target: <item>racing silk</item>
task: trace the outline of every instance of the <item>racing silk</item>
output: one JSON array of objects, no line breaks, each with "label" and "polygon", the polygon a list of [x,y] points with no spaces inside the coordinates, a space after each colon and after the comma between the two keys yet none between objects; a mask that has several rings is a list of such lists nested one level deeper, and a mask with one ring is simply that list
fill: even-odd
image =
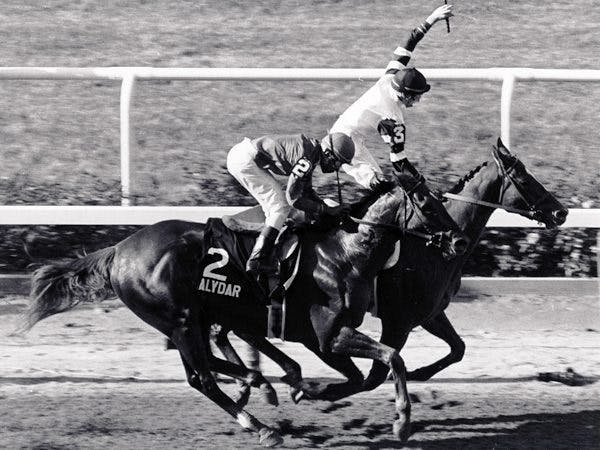
[{"label": "racing silk", "polygon": [[268,170],[277,175],[284,175],[289,176],[286,191],[286,199],[292,207],[310,213],[317,213],[322,208],[323,202],[317,195],[312,186],[312,176],[314,169],[320,160],[322,152],[320,144],[317,140],[308,138],[302,134],[295,135],[278,135],[264,136],[251,141],[258,151],[254,161],[261,169]]},{"label": "racing silk", "polygon": [[367,148],[365,143],[368,136],[374,131],[380,135],[384,142],[390,145],[390,160],[395,162],[405,158],[403,153],[405,140],[404,107],[393,88],[391,83],[395,73],[406,67],[418,42],[422,39],[431,26],[428,22],[424,23],[412,30],[406,44],[395,49],[393,57],[387,66],[385,74],[367,91],[340,115],[332,127],[329,133],[338,132],[345,133],[353,139],[356,151],[351,165],[345,164],[341,168],[364,187],[369,188],[371,180],[376,172],[382,173],[381,169]]}]

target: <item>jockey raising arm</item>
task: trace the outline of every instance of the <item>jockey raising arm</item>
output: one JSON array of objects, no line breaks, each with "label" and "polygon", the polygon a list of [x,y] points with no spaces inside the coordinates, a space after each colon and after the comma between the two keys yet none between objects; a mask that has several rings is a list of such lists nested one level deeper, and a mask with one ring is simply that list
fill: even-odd
[{"label": "jockey raising arm", "polygon": [[[265,215],[265,226],[257,240],[247,263],[246,271],[254,275],[268,273],[272,270],[270,258],[275,241],[291,207],[313,214],[320,215],[339,216],[346,212],[347,207],[343,206],[330,207],[319,198],[312,186],[312,175],[317,164],[325,174],[339,170],[342,164],[351,163],[355,150],[352,139],[345,134],[331,133],[321,143],[315,139],[310,139],[303,135],[279,135],[265,136],[252,140],[246,138],[231,149],[227,157],[227,169],[253,196],[259,203]],[[273,174],[289,176],[285,193]]]},{"label": "jockey raising arm", "polygon": [[381,169],[365,145],[366,137],[373,131],[377,132],[386,143],[390,145],[390,159],[395,169],[399,170],[403,167],[408,167],[411,171],[416,172],[406,158],[404,151],[405,133],[406,129],[403,116],[404,108],[411,107],[420,100],[421,95],[431,89],[424,76],[416,69],[406,67],[417,44],[435,23],[452,16],[452,5],[443,5],[433,11],[422,24],[412,30],[406,43],[395,50],[392,60],[388,63],[385,74],[366,92],[340,115],[329,132],[338,132],[347,134],[354,140],[356,152],[352,165],[345,164],[342,168],[364,187],[374,189],[380,188],[385,182]]}]

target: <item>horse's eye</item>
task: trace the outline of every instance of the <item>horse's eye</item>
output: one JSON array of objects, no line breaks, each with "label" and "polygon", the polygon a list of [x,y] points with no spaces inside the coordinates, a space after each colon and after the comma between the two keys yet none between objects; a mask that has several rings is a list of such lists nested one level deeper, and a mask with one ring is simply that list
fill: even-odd
[{"label": "horse's eye", "polygon": [[437,214],[437,212],[433,205],[430,203],[428,202],[423,205],[422,210],[425,214],[429,216],[433,216]]}]

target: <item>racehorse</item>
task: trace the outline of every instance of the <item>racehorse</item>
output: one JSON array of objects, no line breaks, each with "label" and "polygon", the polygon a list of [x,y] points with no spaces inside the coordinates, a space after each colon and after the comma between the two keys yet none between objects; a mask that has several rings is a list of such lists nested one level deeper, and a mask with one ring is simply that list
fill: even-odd
[{"label": "racehorse", "polygon": [[[407,235],[402,241],[402,253],[397,263],[390,268],[380,272],[377,281],[377,316],[382,320],[382,331],[381,342],[391,346],[400,351],[412,329],[420,325],[429,332],[449,343],[451,350],[449,354],[430,365],[407,373],[407,380],[425,381],[449,365],[462,359],[466,347],[450,323],[444,311],[460,286],[462,268],[478,242],[494,209],[503,209],[544,223],[547,228],[554,228],[564,223],[568,212],[528,171],[521,161],[507,149],[499,138],[496,148],[492,148],[492,158],[468,173],[446,194],[446,209],[468,238],[470,243],[466,253],[449,261],[432,253],[423,252],[423,243]],[[342,373],[348,377],[348,382],[332,384],[321,390],[305,389],[300,393],[292,391],[295,402],[302,398],[335,400],[379,386],[386,378],[388,367],[375,360],[366,381],[356,367],[349,359],[345,361]],[[298,380],[301,376],[300,369],[294,361],[263,339],[236,333],[241,338],[254,346],[281,366],[288,373],[284,379]],[[228,356],[234,351],[226,336],[226,330],[222,330],[214,339]],[[245,401],[247,394],[246,387],[242,385],[239,396]],[[334,368],[338,369],[343,365],[339,360]]]},{"label": "racehorse", "polygon": [[[266,336],[266,311],[264,295],[257,285],[229,282],[246,276],[243,268],[253,241],[246,236],[232,234],[212,222],[205,224],[177,221],[164,221],[144,228],[117,244],[77,259],[50,264],[37,269],[32,280],[31,304],[26,314],[27,327],[50,315],[69,310],[81,302],[99,300],[116,295],[140,318],[170,338],[180,353],[189,384],[209,398],[237,420],[243,428],[258,433],[261,445],[274,446],[282,442],[281,436],[247,412],[219,389],[211,371],[242,379],[254,387],[264,386],[267,382],[260,373],[215,357],[210,351],[209,336],[211,323],[219,323],[228,328],[258,336]],[[360,357],[376,359],[389,366],[395,378],[397,419],[394,423],[394,432],[402,441],[408,438],[410,405],[405,382],[405,366],[398,352],[357,331],[370,302],[374,277],[394,250],[394,244],[401,236],[410,235],[428,241],[427,253],[440,253],[446,258],[456,257],[466,249],[467,242],[438,199],[432,196],[422,178],[417,179],[408,174],[398,172],[396,185],[388,192],[375,196],[357,229],[346,231],[340,228],[307,234],[303,237],[298,274],[287,295],[291,320],[287,331],[289,340],[300,342],[329,359]],[[229,237],[228,248],[221,238],[226,233]],[[243,255],[235,266],[236,255]]]},{"label": "racehorse", "polygon": [[[530,173],[522,162],[505,147],[500,138],[496,146],[492,150],[492,159],[485,162],[468,173],[446,194],[446,209],[469,239],[469,247],[464,254],[450,261],[435,258],[427,261],[422,261],[418,252],[408,250],[408,258],[400,258],[399,263],[390,269],[381,273],[378,279],[378,290],[382,301],[379,313],[382,323],[382,334],[381,341],[399,350],[403,347],[410,331],[420,324],[424,329],[448,343],[450,347],[449,354],[429,365],[407,373],[408,380],[424,381],[450,365],[461,360],[466,347],[448,319],[444,311],[460,286],[463,266],[472,253],[480,238],[491,215],[495,209],[502,209],[542,223],[549,229],[557,228],[567,220],[568,210]],[[362,389],[371,389],[382,383],[388,370],[375,362]],[[415,246],[420,244],[409,239]]]}]

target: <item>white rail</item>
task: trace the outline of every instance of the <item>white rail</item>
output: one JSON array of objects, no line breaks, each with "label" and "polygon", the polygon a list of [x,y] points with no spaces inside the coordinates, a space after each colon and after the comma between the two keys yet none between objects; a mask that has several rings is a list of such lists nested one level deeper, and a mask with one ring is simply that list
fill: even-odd
[{"label": "white rail", "polygon": [[[146,225],[155,223],[162,220],[174,219],[205,222],[209,217],[221,217],[227,214],[234,214],[248,208],[234,206],[226,207],[160,206],[51,206],[29,205],[18,205],[14,206],[0,206],[0,225],[130,225]],[[571,209],[563,228],[600,228],[600,209]],[[538,223],[519,216],[501,211],[495,211],[488,223],[488,227],[541,227]]]},{"label": "white rail", "polygon": [[[163,68],[141,67],[100,67],[82,68],[60,67],[0,67],[0,79],[88,80],[97,79],[122,80],[120,105],[122,206],[130,205],[130,165],[131,137],[130,108],[136,81],[164,79],[177,80],[246,80],[253,81],[262,80],[285,81],[330,80],[376,80],[383,74],[382,69],[352,69],[296,68]],[[459,69],[422,69],[423,73],[431,80],[477,80],[502,82],[501,101],[501,137],[510,147],[510,119],[512,98],[515,82],[550,81],[563,81],[596,82],[600,81],[600,70],[501,68]],[[67,209],[60,209],[61,220],[76,219],[82,214],[94,223],[104,222],[104,212],[96,206],[93,211],[86,207],[85,214],[66,206]],[[600,222],[597,211],[572,210],[569,220],[577,223],[581,226],[600,227]],[[59,209],[40,209],[38,213],[24,213],[26,207],[14,207],[15,220],[30,220],[26,217],[46,217]],[[503,213],[499,212],[492,217],[492,226],[536,226],[528,221],[523,225],[518,225],[519,220],[512,216],[508,219],[501,218]],[[128,210],[119,209],[118,215],[130,216]],[[169,214],[177,214],[175,209],[171,208]],[[515,225],[505,225],[507,219]],[[114,211],[108,214],[113,214],[113,220],[117,219]],[[134,209],[136,215],[143,210]],[[12,220],[4,216],[4,220]]]}]

